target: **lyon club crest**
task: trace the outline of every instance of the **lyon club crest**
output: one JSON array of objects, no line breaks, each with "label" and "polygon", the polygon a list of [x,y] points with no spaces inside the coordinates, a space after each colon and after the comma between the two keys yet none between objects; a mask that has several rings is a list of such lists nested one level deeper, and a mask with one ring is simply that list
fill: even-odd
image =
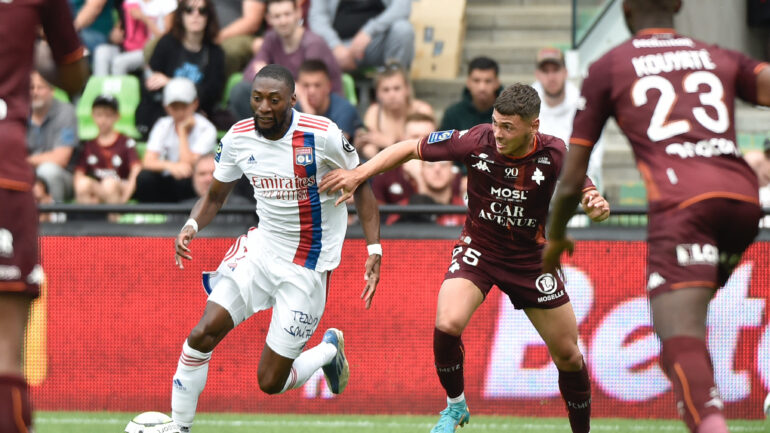
[{"label": "lyon club crest", "polygon": [[296,165],[306,166],[310,165],[314,163],[313,149],[309,147],[298,147],[294,148],[294,152],[295,162]]}]

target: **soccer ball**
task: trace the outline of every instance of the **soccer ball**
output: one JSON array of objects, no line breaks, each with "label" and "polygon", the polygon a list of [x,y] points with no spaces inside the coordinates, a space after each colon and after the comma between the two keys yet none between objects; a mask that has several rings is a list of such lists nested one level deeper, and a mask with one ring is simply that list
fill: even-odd
[{"label": "soccer ball", "polygon": [[127,433],[180,433],[180,429],[169,416],[159,412],[144,412],[133,418],[126,426],[124,432]]},{"label": "soccer ball", "polygon": [[764,412],[767,418],[770,418],[770,393],[769,393],[766,398],[764,402],[764,407],[763,405]]}]

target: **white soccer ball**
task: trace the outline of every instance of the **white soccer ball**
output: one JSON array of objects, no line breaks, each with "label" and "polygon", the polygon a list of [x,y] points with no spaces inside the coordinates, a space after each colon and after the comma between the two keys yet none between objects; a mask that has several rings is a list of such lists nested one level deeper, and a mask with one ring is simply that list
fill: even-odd
[{"label": "white soccer ball", "polygon": [[765,414],[767,418],[770,418],[770,392],[765,399],[763,409]]},{"label": "white soccer ball", "polygon": [[180,433],[180,429],[173,421],[170,417],[160,412],[144,412],[133,418],[126,426],[124,432],[127,433]]}]

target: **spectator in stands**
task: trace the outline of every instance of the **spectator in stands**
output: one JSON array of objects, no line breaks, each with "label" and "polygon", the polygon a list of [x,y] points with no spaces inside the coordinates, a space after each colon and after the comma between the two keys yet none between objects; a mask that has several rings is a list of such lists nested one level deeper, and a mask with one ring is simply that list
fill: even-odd
[{"label": "spectator in stands", "polygon": [[113,0],[68,0],[74,16],[73,26],[78,33],[83,43],[91,54],[93,54],[97,46],[108,43],[111,30],[113,29],[114,9]]},{"label": "spectator in stands", "polygon": [[355,142],[361,156],[366,159],[370,159],[382,149],[404,139],[405,126],[407,117],[413,113],[422,113],[432,116],[434,115],[432,107],[424,101],[413,98],[406,71],[402,66],[396,63],[392,63],[378,69],[377,73],[374,79],[376,100],[367,110],[364,117],[364,125],[367,131],[357,136]]},{"label": "spectator in stands", "polygon": [[256,73],[267,64],[279,64],[290,70],[296,79],[301,65],[306,59],[320,59],[325,65],[331,82],[331,91],[343,96],[341,80],[341,71],[333,54],[321,37],[302,26],[301,10],[296,4],[294,0],[267,0],[267,20],[272,28],[266,32],[262,45],[258,53],[245,68],[242,81],[232,88],[230,95],[230,109],[240,118],[251,117],[250,98],[251,84]]},{"label": "spectator in stands", "polygon": [[214,3],[216,10],[220,30],[216,39],[217,43],[221,44],[225,54],[225,77],[242,70],[253,54],[258,52],[262,40],[256,36],[262,28],[265,12],[265,0],[216,0]]},{"label": "spectator in stands", "polygon": [[296,92],[298,102],[295,108],[300,111],[311,114],[324,116],[334,121],[343,132],[348,140],[352,140],[357,130],[364,126],[356,109],[348,100],[336,93],[332,92],[331,78],[326,65],[323,61],[316,59],[311,59],[303,62],[299,69]]},{"label": "spectator in stands", "polygon": [[93,75],[99,76],[106,75],[125,75],[136,70],[141,69],[144,64],[144,57],[143,50],[147,42],[152,39],[159,39],[172,26],[173,14],[177,7],[177,0],[125,0],[122,5],[123,11],[123,30],[120,26],[120,20],[115,24],[120,36],[123,53],[119,44],[101,44],[94,50]]},{"label": "spectator in stands", "polygon": [[221,48],[214,40],[218,32],[216,13],[213,7],[213,0],[182,0],[173,15],[173,24],[169,32],[159,40],[150,60],[148,75],[144,82],[142,98],[136,113],[137,128],[144,136],[163,114],[162,89],[173,77],[183,77],[192,81],[196,86],[200,109],[210,118],[213,117],[217,103],[221,97],[226,78],[224,74],[224,54]]},{"label": "spectator in stands", "polygon": [[89,204],[107,203],[114,204],[127,202],[134,192],[136,185],[136,179],[142,167],[134,145],[134,140],[123,135],[113,128],[119,117],[118,101],[111,95],[102,95],[95,99],[92,106],[92,117],[99,130],[98,136],[92,140],[86,142],[75,169],[74,180],[75,198],[78,203]]},{"label": "spectator in stands", "polygon": [[185,78],[174,78],[168,82],[163,91],[163,102],[168,116],[162,118],[152,127],[143,161],[143,168],[137,179],[135,198],[141,202],[178,202],[195,196],[191,181],[195,161],[202,155],[212,151],[216,142],[216,127],[203,116],[197,113],[198,103],[195,86],[192,81]]},{"label": "spectator in stands", "polygon": [[[207,193],[213,180],[213,175],[215,168],[215,157],[213,153],[207,153],[200,156],[193,165],[192,184],[195,193],[195,197],[184,200],[180,204],[185,204],[191,207],[203,196]],[[244,224],[245,227],[256,226],[258,219],[253,211],[246,213],[219,213],[215,218],[213,223],[218,224]],[[254,205],[255,200],[252,196],[247,198],[237,194],[230,194],[222,208],[239,205]],[[187,220],[187,215],[180,214],[176,214],[169,220],[176,221],[181,224]]]},{"label": "spectator in stands", "polygon": [[[567,79],[568,75],[562,51],[554,46],[540,49],[536,57],[535,82],[531,85],[537,91],[541,100],[539,132],[561,138],[565,143],[569,143],[574,118],[580,98],[580,90]],[[587,173],[599,192],[603,191],[601,169],[604,147],[601,138],[594,147]]]},{"label": "spectator in stands", "polygon": [[[422,180],[422,164],[417,160],[411,160],[392,170],[374,176],[371,181],[374,194],[380,204],[408,204],[409,199],[419,188],[417,184]],[[436,121],[432,116],[422,113],[412,113],[406,119],[404,139],[419,139],[436,130]],[[397,218],[387,218],[386,224],[394,222]]]},{"label": "spectator in stands", "polygon": [[[56,204],[49,192],[48,186],[45,181],[37,177],[32,187],[32,191],[37,205]],[[38,216],[40,222],[55,222],[57,223],[66,222],[66,213],[56,212],[40,212]]]},{"label": "spectator in stands", "polygon": [[483,56],[472,59],[468,67],[468,74],[462,100],[448,107],[445,112],[439,129],[444,130],[458,129],[463,130],[469,129],[476,125],[491,122],[494,101],[503,89],[499,80],[499,66],[495,60]]},{"label": "spectator in stands", "polygon": [[[417,183],[418,187],[417,192],[410,197],[407,204],[418,204],[465,205],[464,196],[461,191],[460,184],[459,168],[450,161],[438,161],[434,162],[414,160],[421,164],[420,179]],[[459,214],[411,214],[402,216],[398,222],[433,222],[442,226],[462,226],[465,221],[465,213]]]},{"label": "spectator in stands", "polygon": [[34,167],[37,176],[45,181],[53,198],[57,202],[64,202],[72,197],[72,175],[69,165],[78,143],[77,134],[77,120],[75,110],[71,104],[54,99],[52,86],[38,72],[32,72],[31,77],[31,111],[27,133],[28,156],[27,161]]},{"label": "spectator in stands", "polygon": [[361,67],[380,66],[395,61],[408,68],[414,58],[414,30],[409,20],[412,0],[371,0],[353,1],[331,0],[312,0],[309,11],[309,21],[311,30],[320,35],[332,50],[340,66],[346,71],[353,71]]}]

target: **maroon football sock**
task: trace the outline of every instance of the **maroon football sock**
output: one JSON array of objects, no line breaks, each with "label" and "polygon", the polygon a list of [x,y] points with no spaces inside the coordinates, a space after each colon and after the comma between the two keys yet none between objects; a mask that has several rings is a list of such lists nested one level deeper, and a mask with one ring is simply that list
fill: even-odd
[{"label": "maroon football sock", "polygon": [[[704,341],[694,337],[679,336],[664,340],[659,362],[672,384],[679,412],[690,431],[694,433],[699,432],[699,426],[706,417],[722,417],[722,410],[723,404],[713,379],[713,368],[708,350]],[[708,422],[707,430],[711,433],[720,431],[712,428],[719,423]]]},{"label": "maroon football sock", "polygon": [[449,398],[454,398],[459,396],[463,393],[464,387],[463,369],[464,347],[460,337],[451,335],[436,328],[434,330],[434,353],[436,369],[441,383]]},{"label": "maroon football sock", "polygon": [[591,395],[590,381],[586,366],[584,361],[581,371],[565,371],[559,370],[559,388],[567,407],[569,422],[573,433],[588,433],[590,429]]},{"label": "maroon football sock", "polygon": [[0,432],[15,433],[28,433],[31,422],[31,404],[29,396],[27,384],[23,378],[18,376],[4,376],[0,375]]}]

